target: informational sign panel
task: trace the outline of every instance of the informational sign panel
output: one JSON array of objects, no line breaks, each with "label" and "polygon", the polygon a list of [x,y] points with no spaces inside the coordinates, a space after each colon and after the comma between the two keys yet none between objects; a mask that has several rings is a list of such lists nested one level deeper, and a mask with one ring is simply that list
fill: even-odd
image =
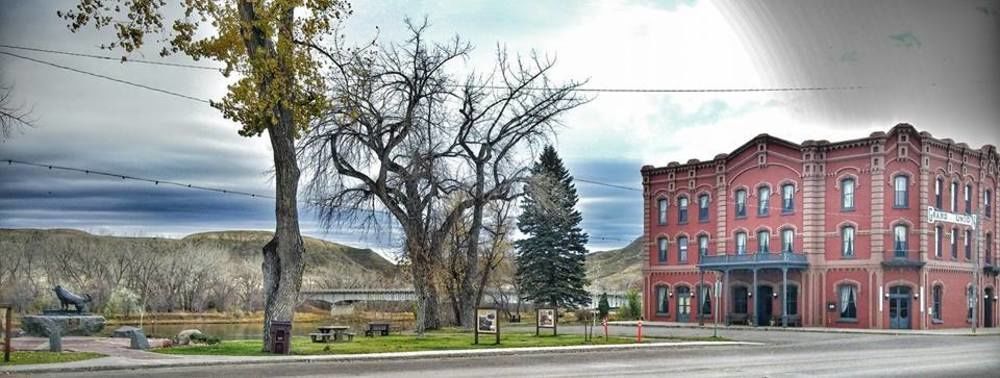
[{"label": "informational sign panel", "polygon": [[972,215],[955,213],[939,210],[933,207],[928,207],[928,223],[932,223],[941,222],[964,225],[976,230],[976,225],[977,215]]},{"label": "informational sign panel", "polygon": [[495,337],[495,344],[500,344],[500,331],[498,310],[494,308],[476,308],[476,323],[474,328],[475,340],[475,344],[479,344],[479,334],[493,334]]},{"label": "informational sign panel", "polygon": [[555,328],[555,319],[556,315],[555,313],[555,309],[538,309],[538,326],[541,328]]},{"label": "informational sign panel", "polygon": [[557,320],[558,313],[556,308],[538,308],[536,311],[536,336],[540,335],[540,329],[544,328],[553,329],[553,335],[557,335],[558,318]]},{"label": "informational sign panel", "polygon": [[498,318],[496,309],[477,309],[477,328],[480,333],[497,333],[497,328]]}]

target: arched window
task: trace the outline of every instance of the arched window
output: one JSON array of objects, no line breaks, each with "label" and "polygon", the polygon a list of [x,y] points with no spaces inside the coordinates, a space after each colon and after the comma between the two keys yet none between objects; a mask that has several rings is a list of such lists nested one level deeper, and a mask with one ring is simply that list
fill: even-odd
[{"label": "arched window", "polygon": [[668,243],[668,239],[664,237],[660,237],[657,241],[658,245],[658,262],[661,264],[665,264],[667,261]]},{"label": "arched window", "polygon": [[743,286],[734,286],[733,289],[733,296],[732,307],[733,313],[740,314],[748,314],[748,299],[749,291],[747,287]]},{"label": "arched window", "polygon": [[893,206],[896,208],[908,208],[908,185],[909,177],[905,175],[897,175],[894,179],[894,199]]},{"label": "arched window", "polygon": [[735,211],[736,217],[746,217],[746,208],[747,194],[746,190],[740,189],[735,192]]},{"label": "arched window", "polygon": [[797,309],[798,295],[798,287],[794,285],[788,285],[786,292],[786,299],[787,315],[798,315]]},{"label": "arched window", "polygon": [[846,178],[841,181],[841,197],[842,210],[853,210],[855,207],[855,180],[852,178]]},{"label": "arched window", "polygon": [[701,310],[700,314],[704,316],[711,315],[711,303],[710,286],[698,286],[699,306]]},{"label": "arched window", "polygon": [[789,228],[781,230],[781,238],[782,240],[781,251],[785,253],[789,253],[793,252],[794,236],[794,230]]},{"label": "arched window", "polygon": [[698,197],[699,213],[699,222],[708,222],[709,218],[709,197],[707,194],[703,194]]},{"label": "arched window", "polygon": [[855,228],[852,226],[846,226],[841,229],[842,245],[842,256],[847,257],[851,257],[855,256]]},{"label": "arched window", "polygon": [[766,186],[761,186],[763,187],[758,188],[758,216],[764,216],[768,215],[770,188]]},{"label": "arched window", "polygon": [[708,236],[704,235],[702,235],[698,237],[699,255],[704,256],[708,255],[709,251],[708,252],[709,244],[709,240]]},{"label": "arched window", "polygon": [[688,207],[689,201],[686,196],[678,197],[678,222],[681,224],[687,223],[688,219]]},{"label": "arched window", "polygon": [[766,230],[762,230],[757,232],[758,244],[758,248],[757,253],[766,253],[770,251],[769,246],[770,237],[770,233]]},{"label": "arched window", "polygon": [[969,286],[967,290],[967,318],[971,321],[973,313],[973,309],[977,299],[974,291],[972,286]]},{"label": "arched window", "polygon": [[964,191],[965,213],[970,215],[972,212],[972,188],[971,184],[966,184]]},{"label": "arched window", "polygon": [[669,302],[668,295],[668,287],[663,285],[658,285],[655,287],[656,299],[656,314],[667,314],[669,309],[668,306]]},{"label": "arched window", "polygon": [[991,217],[992,209],[992,191],[988,189],[984,191],[983,205],[984,207],[984,213],[985,217]]},{"label": "arched window", "polygon": [[942,301],[943,289],[941,285],[934,285],[932,293],[932,319],[938,322],[942,321]]},{"label": "arched window", "polygon": [[951,203],[951,212],[958,212],[958,196],[959,186],[958,182],[954,181],[951,184],[951,191],[950,195]]},{"label": "arched window", "polygon": [[678,254],[680,263],[686,263],[688,260],[688,237],[684,236],[680,236],[682,237],[678,237],[677,244],[678,242]]},{"label": "arched window", "polygon": [[971,248],[972,244],[971,242],[972,234],[971,230],[966,230],[965,232],[964,243],[965,259],[968,261],[972,260],[972,252]]},{"label": "arched window", "polygon": [[935,182],[935,207],[940,210],[943,204],[943,178],[937,178]]},{"label": "arched window", "polygon": [[950,237],[951,255],[952,259],[958,259],[958,237],[957,235],[958,231],[956,227],[951,229]]},{"label": "arched window", "polygon": [[943,253],[943,245],[942,247],[943,239],[943,227],[939,225],[935,227],[935,257],[941,258]]},{"label": "arched window", "polygon": [[665,225],[667,220],[667,215],[668,203],[666,199],[662,198],[658,200],[658,224]]},{"label": "arched window", "polygon": [[745,232],[739,232],[735,234],[736,244],[736,251],[737,255],[742,255],[746,253],[747,235]]},{"label": "arched window", "polygon": [[838,287],[839,311],[841,320],[857,320],[857,286],[849,284],[845,284]]},{"label": "arched window", "polygon": [[908,226],[901,224],[894,226],[894,245],[895,257],[899,258],[903,258],[907,257],[908,249]]},{"label": "arched window", "polygon": [[781,187],[782,195],[782,213],[791,213],[794,209],[794,186],[791,184],[785,184]]}]

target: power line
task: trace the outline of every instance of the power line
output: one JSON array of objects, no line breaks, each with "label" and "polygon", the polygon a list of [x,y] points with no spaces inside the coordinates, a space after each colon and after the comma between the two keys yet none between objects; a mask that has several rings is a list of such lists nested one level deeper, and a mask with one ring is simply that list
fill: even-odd
[{"label": "power line", "polygon": [[[589,88],[581,87],[570,89],[575,92],[604,93],[742,93],[769,92],[804,92],[827,91],[847,91],[865,89],[864,86],[852,85],[854,86],[828,86],[794,87],[752,88]],[[1,44],[0,47],[29,51],[89,58],[121,62],[121,58],[83,53]],[[131,62],[194,69],[220,71],[223,67],[184,64],[134,59],[128,59],[123,62]],[[507,90],[510,88],[503,86],[487,85],[480,88],[496,90]],[[536,91],[551,90],[554,88],[542,87],[525,87],[524,90]],[[463,85],[454,85],[459,88]]]},{"label": "power line", "polygon": [[0,50],[0,54],[6,55],[54,67],[111,81],[165,94],[203,103],[208,104],[212,103],[208,100],[194,97],[171,91],[133,82],[104,75],[81,70],[47,61],[24,56]]},{"label": "power line", "polygon": [[4,44],[0,44],[0,47],[29,51],[63,55],[99,59],[124,63],[137,63],[154,65],[206,70],[213,71],[220,71],[224,67],[219,67],[178,63],[154,61],[150,60],[134,59],[129,58],[124,60],[110,56],[96,55],[83,53],[44,49]]},{"label": "power line", "polygon": [[595,180],[576,177],[573,181],[577,181],[590,184],[603,186],[625,190],[642,192],[642,189],[620,185],[603,182]]}]

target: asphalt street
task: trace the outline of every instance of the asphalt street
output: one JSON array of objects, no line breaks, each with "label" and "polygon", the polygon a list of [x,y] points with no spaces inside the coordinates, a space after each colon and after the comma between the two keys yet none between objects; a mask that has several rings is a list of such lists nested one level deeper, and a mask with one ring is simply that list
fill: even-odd
[{"label": "asphalt street", "polygon": [[[534,355],[452,358],[387,361],[272,364],[222,366],[91,372],[46,375],[54,377],[172,377],[176,376],[251,377],[375,376],[382,377],[508,377],[535,376],[558,377],[655,376],[711,377],[726,376],[754,377],[809,376],[867,376],[1000,377],[1000,336],[899,336],[885,335],[723,330],[720,335],[735,340],[764,342],[762,346],[671,348],[573,353],[550,353]],[[647,329],[645,335],[661,335],[705,336],[706,329]],[[630,334],[635,330],[616,326],[613,333]],[[562,332],[579,332],[579,327],[563,327]]]}]

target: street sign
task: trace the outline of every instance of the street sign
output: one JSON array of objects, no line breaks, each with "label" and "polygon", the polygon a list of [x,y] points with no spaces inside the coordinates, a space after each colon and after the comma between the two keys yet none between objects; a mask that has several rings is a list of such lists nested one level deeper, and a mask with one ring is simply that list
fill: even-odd
[{"label": "street sign", "polygon": [[971,227],[972,229],[976,229],[976,224],[977,216],[975,215],[960,214],[939,210],[933,207],[928,207],[928,223],[944,222],[949,223],[965,225]]}]

